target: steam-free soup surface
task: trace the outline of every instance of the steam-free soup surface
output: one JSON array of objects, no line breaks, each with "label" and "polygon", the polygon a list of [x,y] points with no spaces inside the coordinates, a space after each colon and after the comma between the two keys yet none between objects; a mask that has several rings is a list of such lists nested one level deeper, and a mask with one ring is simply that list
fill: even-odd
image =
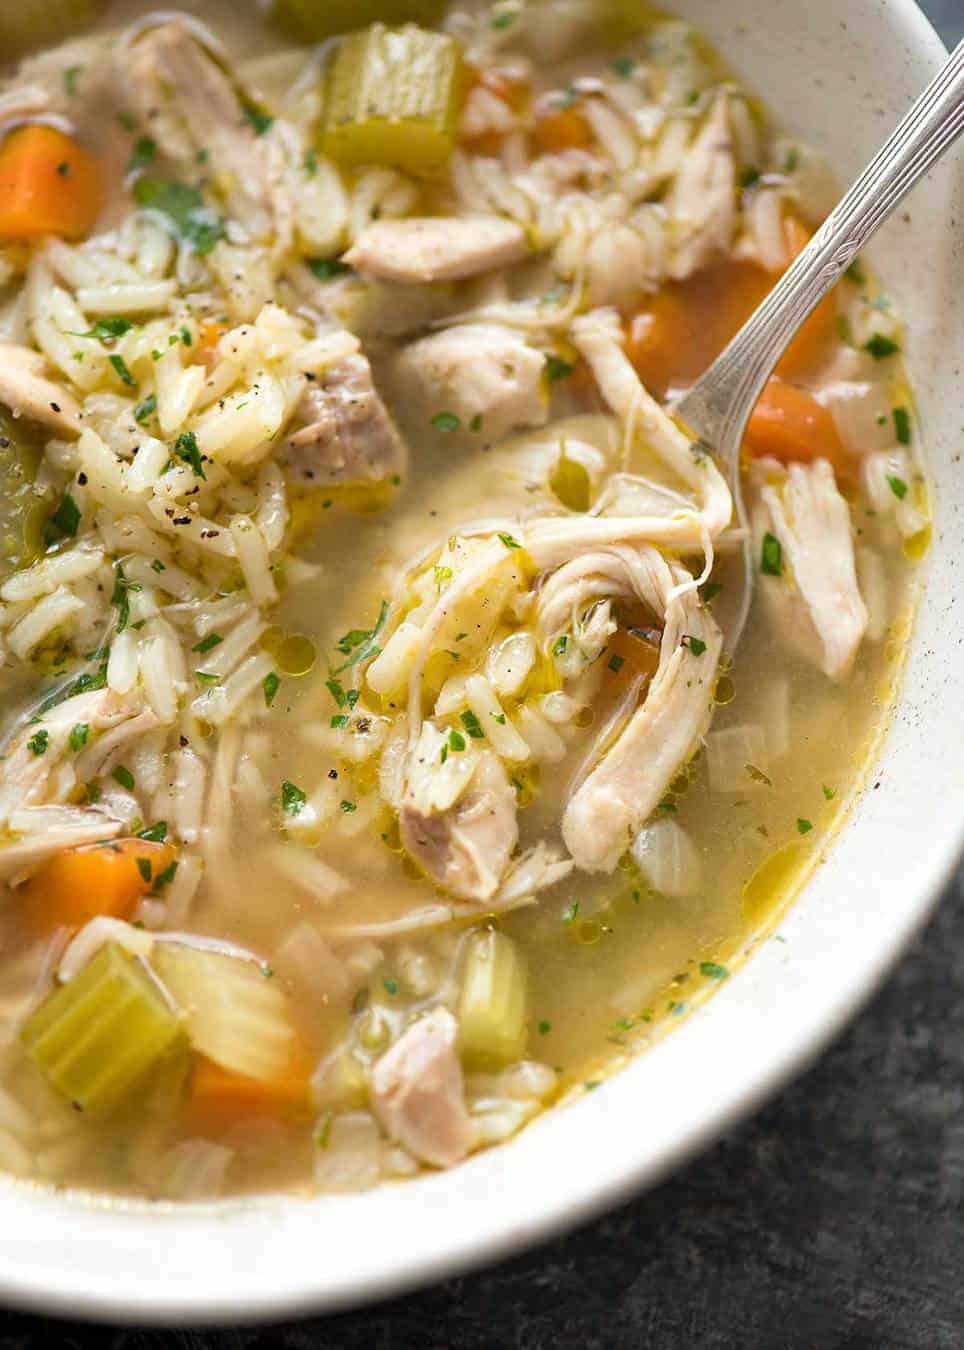
[{"label": "steam-free soup surface", "polygon": [[[743,529],[720,470],[665,410],[718,353],[807,241],[834,200],[834,182],[816,152],[779,131],[688,24],[612,0],[322,6],[279,0],[272,15],[218,2],[155,15],[140,3],[64,6],[54,34],[36,14],[0,17],[0,47],[22,51],[0,96],[0,426],[4,744],[0,781],[2,1063],[0,1165],[26,1178],[183,1199],[275,1188],[357,1189],[445,1166],[508,1138],[545,1108],[586,1091],[729,977],[820,856],[884,726],[929,525],[899,318],[881,285],[858,263],[787,350],[746,430]],[[746,532],[756,571],[754,609],[737,652],[729,654]]]}]

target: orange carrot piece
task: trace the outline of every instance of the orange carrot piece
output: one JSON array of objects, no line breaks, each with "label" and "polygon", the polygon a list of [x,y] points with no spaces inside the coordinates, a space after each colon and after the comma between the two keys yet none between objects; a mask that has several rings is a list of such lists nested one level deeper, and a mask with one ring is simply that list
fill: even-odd
[{"label": "orange carrot piece", "polygon": [[533,141],[540,152],[548,154],[574,149],[587,149],[592,141],[591,129],[584,115],[577,108],[549,109],[543,114],[537,114],[532,133]]},{"label": "orange carrot piece", "polygon": [[225,1068],[203,1055],[198,1055],[191,1079],[190,1092],[186,1107],[190,1126],[204,1133],[218,1133],[245,1119],[271,1117],[287,1117],[305,1110],[309,1103],[309,1079],[306,1061],[301,1053],[293,1058],[289,1073],[277,1080],[263,1081]]},{"label": "orange carrot piece", "polygon": [[744,443],[749,453],[756,457],[770,456],[784,463],[793,461],[810,462],[818,458],[825,458],[837,469],[846,473],[848,469],[847,455],[830,412],[804,390],[775,377],[771,377],[752,415],[746,431]]},{"label": "orange carrot piece", "polygon": [[[825,359],[836,331],[837,315],[837,291],[831,291],[812,312],[788,347],[776,368],[776,374],[790,378],[803,376],[816,370]],[[788,215],[783,223],[791,257],[795,258],[812,238],[812,231],[795,215]]]},{"label": "orange carrot piece", "polygon": [[140,898],[151,890],[155,880],[174,860],[174,849],[170,844],[132,838],[65,850],[50,859],[24,884],[19,893],[32,926],[46,933],[61,925],[77,928],[98,915],[128,919]]},{"label": "orange carrot piece", "polygon": [[32,124],[13,130],[0,145],[0,242],[36,239],[50,234],[69,239],[80,239],[89,233],[100,211],[103,195],[101,170],[97,160],[73,138],[46,124]]}]

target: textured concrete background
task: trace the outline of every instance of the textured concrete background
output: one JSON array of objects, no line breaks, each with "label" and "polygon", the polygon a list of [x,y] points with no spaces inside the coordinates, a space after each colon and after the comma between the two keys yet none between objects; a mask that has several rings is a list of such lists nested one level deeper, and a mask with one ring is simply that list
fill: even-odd
[{"label": "textured concrete background", "polygon": [[[623,1346],[655,1350],[964,1350],[964,875],[881,994],[820,1063],[756,1116],[660,1188],[589,1226],[508,1263],[371,1310],[277,1327],[212,1332],[117,1330],[10,1315],[0,1318],[0,1350],[344,1350],[612,1350]],[[964,35],[964,0],[921,0],[950,47]],[[338,1236],[318,1228],[318,1261]]]}]

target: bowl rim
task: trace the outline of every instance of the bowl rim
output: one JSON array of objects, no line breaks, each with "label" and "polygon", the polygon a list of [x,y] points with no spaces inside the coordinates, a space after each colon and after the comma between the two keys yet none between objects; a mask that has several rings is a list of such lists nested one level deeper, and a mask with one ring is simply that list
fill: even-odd
[{"label": "bowl rim", "polygon": [[[455,1238],[444,1221],[437,1239],[395,1254],[393,1262],[353,1277],[347,1268],[339,1277],[311,1281],[294,1258],[265,1283],[253,1277],[239,1284],[238,1270],[231,1265],[212,1288],[200,1277],[168,1289],[162,1279],[125,1289],[109,1266],[98,1280],[59,1253],[60,1269],[52,1272],[48,1243],[50,1223],[86,1225],[107,1248],[150,1225],[150,1246],[159,1247],[172,1233],[192,1257],[217,1233],[230,1245],[229,1230],[248,1231],[252,1242],[302,1240],[323,1217],[316,1200],[271,1195],[251,1201],[182,1206],[110,1201],[35,1188],[11,1179],[0,1180],[0,1213],[7,1209],[25,1221],[29,1251],[16,1249],[21,1230],[0,1237],[0,1298],[10,1307],[77,1318],[160,1325],[242,1323],[333,1311],[376,1301],[494,1262],[570,1230],[654,1184],[697,1154],[730,1125],[753,1112],[818,1055],[874,993],[933,910],[964,849],[964,818],[947,817],[938,847],[915,868],[915,896],[892,921],[871,936],[860,960],[850,965],[844,987],[804,1019],[790,1046],[763,1055],[735,1086],[721,1083],[715,1100],[671,1140],[637,1148],[627,1159],[614,1150],[591,1168],[566,1174],[565,1185],[543,1190],[534,1208],[505,1222],[463,1228]],[[539,1168],[538,1145],[544,1130],[566,1120],[582,1136],[604,1124],[623,1130],[620,1112],[632,1099],[629,1068],[606,1083],[605,1093],[591,1094],[528,1128],[518,1139],[472,1159],[453,1173],[431,1175],[361,1196],[326,1198],[321,1203],[345,1215],[350,1227],[374,1209],[391,1207],[393,1194],[437,1217],[449,1215],[453,1197],[479,1191],[503,1174],[494,1153]],[[913,0],[888,0],[887,14],[916,56],[935,68],[947,54],[942,41]],[[672,1081],[672,1063],[708,1010],[699,1008],[668,1038],[649,1048],[644,1058],[658,1061],[664,1080]],[[739,1011],[736,982],[713,996],[712,1007]],[[750,956],[742,970],[749,974],[759,952]],[[518,1162],[503,1170],[518,1175]]]}]

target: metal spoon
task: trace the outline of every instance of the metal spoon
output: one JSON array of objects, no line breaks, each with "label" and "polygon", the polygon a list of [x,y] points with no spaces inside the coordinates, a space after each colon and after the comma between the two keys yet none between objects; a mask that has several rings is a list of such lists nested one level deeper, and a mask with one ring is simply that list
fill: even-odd
[{"label": "metal spoon", "polygon": [[[740,451],[747,421],[777,361],[808,316],[842,276],[862,248],[924,174],[964,131],[964,46],[961,42],[873,159],[765,299],[717,359],[689,391],[676,402],[671,411],[691,431],[702,448],[711,450],[721,462],[732,490],[738,523],[746,530],[747,521],[741,486]],[[727,648],[732,656],[741,638],[752,602],[755,569],[748,529],[743,550],[743,588],[732,622],[726,625]]]}]

